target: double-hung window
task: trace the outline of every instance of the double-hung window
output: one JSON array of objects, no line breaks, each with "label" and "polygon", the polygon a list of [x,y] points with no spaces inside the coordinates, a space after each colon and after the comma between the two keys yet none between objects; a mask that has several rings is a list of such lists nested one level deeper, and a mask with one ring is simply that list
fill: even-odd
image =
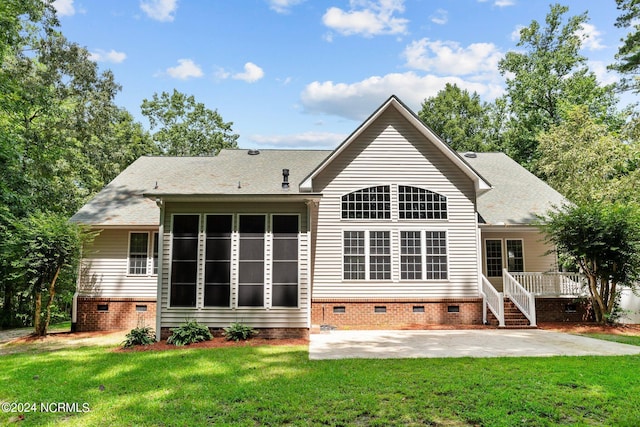
[{"label": "double-hung window", "polygon": [[[128,275],[140,275],[157,274],[158,258],[158,232],[130,232],[129,238]],[[152,239],[151,246],[149,244],[150,235]]]},{"label": "double-hung window", "polygon": [[391,280],[391,256],[390,231],[343,231],[343,278],[346,280]]},{"label": "double-hung window", "polygon": [[524,258],[523,241],[519,239],[504,239],[504,247],[506,250],[506,260],[503,254],[503,239],[487,239],[485,242],[485,260],[487,277],[502,277],[502,269],[506,267],[508,272],[524,272]]},{"label": "double-hung window", "polygon": [[401,231],[400,236],[400,274],[401,280],[444,280],[448,279],[447,239],[445,231]]}]

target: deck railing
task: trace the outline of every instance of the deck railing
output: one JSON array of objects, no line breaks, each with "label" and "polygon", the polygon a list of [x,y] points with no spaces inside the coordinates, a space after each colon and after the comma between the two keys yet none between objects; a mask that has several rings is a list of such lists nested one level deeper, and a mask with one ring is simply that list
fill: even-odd
[{"label": "deck railing", "polygon": [[504,300],[503,293],[497,291],[484,275],[482,277],[482,291],[485,302],[483,306],[483,320],[486,324],[487,319],[486,316],[486,308],[488,307],[498,320],[500,328],[505,326],[504,313]]},{"label": "deck railing", "polygon": [[552,272],[543,273],[537,272],[510,272],[509,274],[521,285],[529,292],[537,296],[580,296],[586,294],[586,283],[583,276],[578,273]]},{"label": "deck railing", "polygon": [[529,321],[531,326],[536,326],[536,319],[535,298],[533,294],[525,289],[505,268],[503,271],[503,283],[505,296],[509,297],[522,313],[526,316]]}]

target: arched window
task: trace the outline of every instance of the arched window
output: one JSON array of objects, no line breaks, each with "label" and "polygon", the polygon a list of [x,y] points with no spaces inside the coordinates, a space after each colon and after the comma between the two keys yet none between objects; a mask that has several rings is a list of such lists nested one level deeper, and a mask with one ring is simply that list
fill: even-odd
[{"label": "arched window", "polygon": [[390,186],[385,185],[383,186],[377,186],[361,189],[342,196],[342,219],[390,219]]},{"label": "arched window", "polygon": [[399,216],[400,219],[447,219],[447,198],[437,193],[420,188],[409,186],[404,186],[400,185],[398,188]]}]

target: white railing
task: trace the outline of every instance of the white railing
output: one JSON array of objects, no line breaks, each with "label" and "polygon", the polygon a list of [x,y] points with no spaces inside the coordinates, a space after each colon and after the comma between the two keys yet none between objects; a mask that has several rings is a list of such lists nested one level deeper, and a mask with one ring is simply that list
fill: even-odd
[{"label": "white railing", "polygon": [[529,292],[537,296],[580,296],[586,294],[586,283],[583,276],[578,273],[552,272],[543,273],[539,272],[510,272],[509,274],[521,285]]},{"label": "white railing", "polygon": [[488,307],[498,320],[500,328],[505,326],[504,313],[504,301],[503,294],[497,291],[487,278],[483,274],[482,279],[482,292],[485,303],[483,305],[483,320],[485,324],[487,322],[486,313],[486,308]]},{"label": "white railing", "polygon": [[503,271],[503,284],[505,296],[509,297],[522,313],[526,316],[529,321],[531,326],[536,327],[535,298],[533,294],[525,289],[505,268]]}]

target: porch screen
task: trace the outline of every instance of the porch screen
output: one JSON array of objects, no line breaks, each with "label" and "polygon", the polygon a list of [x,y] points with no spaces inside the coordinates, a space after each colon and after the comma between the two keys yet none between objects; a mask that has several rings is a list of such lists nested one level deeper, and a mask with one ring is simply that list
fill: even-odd
[{"label": "porch screen", "polygon": [[206,236],[205,269],[204,306],[223,307],[230,307],[230,283],[231,249],[232,215],[208,215],[206,218]]},{"label": "porch screen", "polygon": [[199,215],[176,215],[173,217],[172,232],[171,288],[170,299],[170,305],[174,307],[196,307],[196,299],[197,266],[198,250]]},{"label": "porch screen", "polygon": [[273,215],[272,220],[273,246],[272,277],[272,306],[295,307],[298,305],[298,247],[299,217],[296,215]]},{"label": "porch screen", "polygon": [[253,306],[260,307],[264,306],[264,271],[265,265],[264,261],[265,243],[266,219],[265,215],[239,215],[239,267],[238,306]]}]

